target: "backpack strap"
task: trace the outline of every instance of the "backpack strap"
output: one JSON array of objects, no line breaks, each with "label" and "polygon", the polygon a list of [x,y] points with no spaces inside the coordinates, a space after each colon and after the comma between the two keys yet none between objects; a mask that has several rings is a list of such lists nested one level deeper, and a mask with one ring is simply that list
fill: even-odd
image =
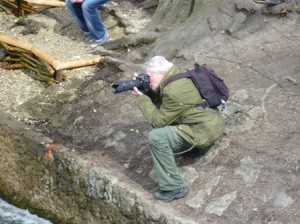
[{"label": "backpack strap", "polygon": [[[179,73],[174,75],[167,80],[165,81],[164,86],[166,86],[172,82],[182,78],[191,78],[192,76],[192,75],[188,69],[186,73]],[[209,107],[209,106],[205,99],[203,99],[203,102],[199,104],[198,104],[194,107],[202,107],[204,109]],[[203,71],[201,67],[198,63],[196,63],[194,64],[195,70],[195,72],[199,74],[203,72]]]},{"label": "backpack strap", "polygon": [[186,73],[179,73],[174,75],[167,80],[166,80],[164,84],[165,86],[171,83],[172,82],[182,78],[190,78],[192,76],[188,70]]},{"label": "backpack strap", "polygon": [[[187,72],[183,73],[179,73],[172,76],[167,80],[165,82],[165,86],[179,79],[186,78],[191,78],[192,76],[192,75],[188,69]],[[197,63],[194,64],[195,68],[195,72],[199,74],[199,73],[203,72],[201,66]]]},{"label": "backpack strap", "polygon": [[[182,78],[191,78],[192,76],[192,75],[188,69],[186,73],[179,73],[174,75],[167,80],[166,80],[164,84],[165,84],[165,86],[171,83],[172,82]],[[203,72],[202,68],[201,67],[198,63],[195,63],[194,66],[195,68],[195,72],[198,73],[198,74]]]}]

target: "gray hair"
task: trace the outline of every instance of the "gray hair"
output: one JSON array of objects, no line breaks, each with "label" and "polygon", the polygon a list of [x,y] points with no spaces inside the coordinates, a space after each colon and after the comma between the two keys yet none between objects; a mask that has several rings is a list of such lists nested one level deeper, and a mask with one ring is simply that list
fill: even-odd
[{"label": "gray hair", "polygon": [[146,68],[148,68],[155,74],[162,72],[165,73],[169,70],[170,70],[173,65],[174,64],[168,61],[168,60],[161,56],[155,56],[150,59],[150,61],[146,64]]}]

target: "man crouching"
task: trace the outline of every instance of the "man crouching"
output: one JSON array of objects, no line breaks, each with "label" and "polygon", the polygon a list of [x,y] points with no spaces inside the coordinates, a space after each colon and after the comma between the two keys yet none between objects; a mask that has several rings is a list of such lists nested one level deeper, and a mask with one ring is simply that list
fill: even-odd
[{"label": "man crouching", "polygon": [[160,191],[154,194],[155,199],[168,202],[186,196],[189,191],[188,187],[182,175],[179,174],[175,161],[173,153],[178,153],[186,150],[194,146],[200,148],[206,147],[214,143],[224,132],[224,121],[221,114],[218,109],[207,108],[205,109],[199,106],[203,101],[197,89],[190,78],[183,78],[175,81],[165,86],[166,81],[175,74],[186,72],[187,71],[174,65],[163,57],[159,56],[155,56],[146,64],[145,71],[149,77],[151,87],[156,96],[155,99],[144,94],[135,87],[133,89],[133,94],[137,95],[136,102],[139,108],[147,120],[154,128],[148,135],[149,146],[153,162]]}]

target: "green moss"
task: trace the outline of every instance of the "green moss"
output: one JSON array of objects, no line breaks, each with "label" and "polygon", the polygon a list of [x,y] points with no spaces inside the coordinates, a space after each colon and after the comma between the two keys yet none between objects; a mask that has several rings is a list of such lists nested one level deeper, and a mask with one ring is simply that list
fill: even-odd
[{"label": "green moss", "polygon": [[[7,135],[7,145],[4,146],[5,150],[4,156],[15,163],[0,164],[3,169],[9,171],[0,175],[0,195],[9,202],[21,208],[25,208],[33,213],[50,220],[54,223],[66,224],[87,223],[146,223],[140,220],[145,220],[138,209],[137,205],[132,208],[126,208],[125,192],[115,186],[111,186],[111,182],[107,179],[101,179],[96,172],[93,174],[96,179],[97,189],[89,189],[84,176],[83,178],[82,168],[75,159],[67,157],[66,155],[58,150],[53,150],[51,160],[46,163],[45,158],[47,151],[44,146],[37,141],[33,140],[31,135],[16,132]],[[14,186],[11,178],[7,178],[8,176],[13,177],[17,184]],[[115,204],[110,203],[110,199],[105,199],[112,196]]]},{"label": "green moss", "polygon": [[36,206],[36,205],[31,203],[27,198],[23,197],[17,192],[13,191],[11,187],[6,185],[6,184],[0,177],[0,197],[4,200],[13,205],[19,208],[26,209],[31,213],[34,214],[38,215],[38,216],[49,220],[54,224],[65,224],[58,216],[54,214],[50,214],[45,210]]}]

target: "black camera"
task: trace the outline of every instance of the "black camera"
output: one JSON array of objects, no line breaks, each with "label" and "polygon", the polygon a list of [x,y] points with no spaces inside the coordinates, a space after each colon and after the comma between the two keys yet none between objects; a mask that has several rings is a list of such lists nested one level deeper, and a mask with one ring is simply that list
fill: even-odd
[{"label": "black camera", "polygon": [[117,81],[112,84],[112,86],[115,90],[114,91],[115,94],[130,90],[131,90],[135,87],[137,87],[139,91],[143,92],[144,93],[148,92],[151,89],[150,84],[149,76],[146,74],[141,74],[137,76],[135,80],[129,80]]}]

